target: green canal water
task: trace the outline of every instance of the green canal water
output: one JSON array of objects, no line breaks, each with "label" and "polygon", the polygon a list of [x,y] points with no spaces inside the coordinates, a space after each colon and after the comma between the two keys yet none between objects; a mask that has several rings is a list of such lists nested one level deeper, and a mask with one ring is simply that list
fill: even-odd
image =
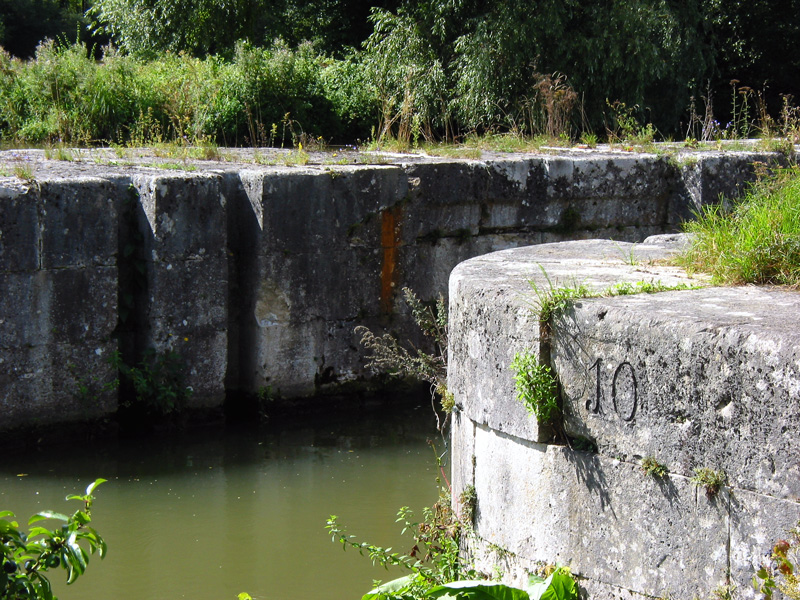
[{"label": "green canal water", "polygon": [[411,546],[395,522],[397,508],[408,504],[418,516],[437,499],[439,470],[429,439],[435,440],[437,452],[444,444],[434,429],[434,419],[429,407],[368,414],[349,414],[343,419],[275,423],[268,427],[229,427],[224,430],[196,430],[186,434],[41,451],[19,456],[5,456],[0,467],[0,510],[13,510],[21,522],[44,508],[68,513],[78,507],[64,501],[66,494],[81,492],[98,476],[109,480],[97,489],[92,522],[110,546],[105,561],[93,556],[86,575],[67,587],[65,572],[55,571],[52,581],[60,600],[235,600],[240,592],[247,592],[257,600],[354,600],[370,589],[373,579],[389,580],[404,573],[373,567],[368,559],[331,542],[324,523],[332,513],[360,540],[405,551]]}]

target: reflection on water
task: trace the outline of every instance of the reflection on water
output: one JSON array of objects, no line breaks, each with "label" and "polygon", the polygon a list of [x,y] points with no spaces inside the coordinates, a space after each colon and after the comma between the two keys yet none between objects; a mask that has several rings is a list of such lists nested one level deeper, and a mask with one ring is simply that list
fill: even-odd
[{"label": "reflection on water", "polygon": [[170,439],[123,441],[100,447],[47,450],[31,455],[4,459],[0,465],[0,508],[14,511],[21,521],[40,509],[75,510],[63,501],[66,494],[80,492],[98,476],[110,480],[97,489],[93,523],[110,545],[105,561],[93,558],[86,575],[71,586],[64,585],[65,573],[57,572],[53,579],[60,600],[97,600],[110,598],[145,600],[188,598],[195,600],[233,600],[244,590],[257,599],[330,600],[358,598],[370,588],[373,579],[388,580],[403,573],[370,566],[369,560],[332,543],[323,525],[330,514],[338,514],[343,525],[361,540],[402,549],[410,545],[400,537],[395,517],[398,507],[409,504],[417,514],[436,500],[438,468],[427,439],[436,437],[430,408],[376,415],[349,415],[345,422],[283,423],[281,428],[200,431]]}]

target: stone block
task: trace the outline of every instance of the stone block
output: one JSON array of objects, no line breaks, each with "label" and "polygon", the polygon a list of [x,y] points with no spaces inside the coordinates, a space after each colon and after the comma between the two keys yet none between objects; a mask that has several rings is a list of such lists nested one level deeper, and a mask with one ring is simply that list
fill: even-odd
[{"label": "stone block", "polygon": [[221,259],[226,257],[226,198],[220,193],[221,179],[217,174],[188,174],[182,175],[134,176],[133,183],[139,194],[139,199],[146,223],[141,223],[147,260],[169,262],[180,260],[213,258]]},{"label": "stone block", "polygon": [[256,324],[279,319],[295,323],[322,318],[326,320],[355,319],[359,315],[380,313],[384,253],[376,249],[348,248],[320,252],[315,250],[282,254],[273,254],[259,259],[259,278],[253,282],[252,292],[255,297],[254,315]]},{"label": "stone block", "polygon": [[763,597],[747,584],[763,563],[767,563],[775,542],[782,539],[789,539],[788,531],[800,524],[800,503],[796,497],[792,502],[757,493],[736,489],[731,496],[731,518],[730,551],[731,576],[734,581],[739,582],[738,593],[739,597],[753,600]]},{"label": "stone block", "polygon": [[786,166],[786,157],[777,153],[751,151],[717,152],[698,153],[679,158],[675,161],[680,171],[680,176],[671,212],[675,224],[691,219],[702,206],[723,201],[728,203],[745,192],[748,185],[756,180],[757,170]]},{"label": "stone block", "polygon": [[0,348],[17,348],[45,344],[49,339],[51,326],[52,279],[49,273],[39,271],[37,272],[21,272],[0,274],[0,333]]},{"label": "stone block", "polygon": [[408,183],[399,167],[338,167],[334,170],[310,168],[265,172],[262,180],[249,193],[261,227],[258,251],[262,253],[281,252],[326,252],[334,248],[345,248],[351,245],[375,248],[381,246],[382,213],[398,204],[407,195]]},{"label": "stone block", "polygon": [[653,455],[673,472],[691,476],[694,466],[725,470],[733,486],[789,499],[800,498],[800,453],[795,434],[800,428],[800,320],[800,298],[794,292],[750,287],[742,288],[714,288],[582,301],[554,321],[553,362],[562,383],[567,432],[594,440],[602,454],[632,458]]},{"label": "stone block", "polygon": [[[762,555],[800,519],[800,455],[795,434],[800,427],[800,341],[797,337],[800,302],[795,292],[770,288],[708,288],[637,295],[579,299],[550,320],[551,333],[540,346],[559,376],[567,436],[592,440],[597,453],[578,452],[567,446],[539,443],[532,433],[495,416],[503,411],[486,403],[486,390],[493,389],[497,358],[483,348],[481,330],[497,324],[491,338],[501,347],[519,339],[521,328],[534,340],[535,324],[520,325],[530,318],[512,313],[521,301],[509,294],[529,278],[539,289],[584,284],[597,292],[614,283],[645,281],[671,285],[690,282],[683,273],[657,262],[685,242],[662,236],[637,245],[590,241],[504,251],[463,262],[451,274],[450,386],[462,407],[453,430],[453,490],[463,489],[472,475],[477,495],[477,522],[468,550],[483,570],[491,573],[492,562],[505,570],[504,581],[520,582],[525,573],[544,563],[569,564],[586,592],[599,599],[651,597],[706,597],[718,586],[732,584],[746,599],[755,597],[749,586]],[[691,480],[694,466],[725,470],[729,484],[713,497]],[[644,456],[653,456],[670,470],[665,479],[645,475],[640,465]],[[506,403],[513,392],[505,389]]]},{"label": "stone block", "polygon": [[638,465],[555,446],[529,442],[478,426],[475,438],[475,484],[478,500],[477,536],[531,562],[566,564],[578,577],[656,597],[704,597],[725,580],[727,568],[728,520],[728,495],[724,493],[710,500],[686,478],[680,477],[658,480],[644,475]]},{"label": "stone block", "polygon": [[41,182],[38,189],[39,205],[39,226],[41,230],[41,269],[53,269],[71,267],[86,267],[94,265],[115,266],[118,248],[117,233],[116,186],[110,182],[94,178],[82,178],[74,180],[57,180]]},{"label": "stone block", "polygon": [[4,291],[0,299],[0,346],[6,348],[40,345],[52,342],[79,345],[88,340],[106,339],[112,335],[117,323],[117,302],[116,267],[96,267],[91,269],[62,269],[29,273],[13,273],[0,275],[0,285]]},{"label": "stone block", "polygon": [[494,159],[486,160],[483,168],[487,173],[486,198],[491,203],[497,203],[510,202],[516,205],[527,205],[545,195],[546,183],[545,168],[546,160],[540,157],[528,158],[517,154],[508,159]]},{"label": "stone block", "polygon": [[228,264],[226,260],[210,257],[200,260],[180,260],[151,263],[148,275],[148,301],[145,316],[146,345],[160,352],[176,350],[186,366],[186,384],[195,390],[190,404],[197,407],[218,406],[224,402],[224,381],[227,368],[228,304]]},{"label": "stone block", "polygon": [[547,198],[562,198],[566,200],[581,199],[602,199],[667,198],[672,191],[674,171],[667,161],[658,159],[652,155],[625,156],[600,154],[599,156],[581,157],[549,157],[544,160],[544,172]]},{"label": "stone block", "polygon": [[153,338],[162,340],[169,334],[179,337],[191,335],[200,330],[223,330],[227,327],[228,286],[228,263],[224,259],[208,257],[203,260],[176,260],[169,262],[150,263],[147,280],[148,304],[145,314],[147,322],[145,326]]},{"label": "stone block", "polygon": [[5,349],[0,354],[0,410],[3,414],[2,429],[11,429],[21,426],[30,426],[88,420],[108,416],[117,409],[116,389],[104,389],[105,384],[113,381],[117,376],[116,370],[111,367],[108,358],[116,348],[114,340],[102,341],[94,340],[80,345],[66,344],[51,344]]},{"label": "stone block", "polygon": [[531,351],[538,354],[539,348],[538,316],[533,311],[533,298],[526,279],[532,275],[533,264],[522,266],[516,276],[510,275],[511,263],[503,263],[502,252],[491,255],[497,259],[487,264],[476,258],[460,264],[453,271],[450,278],[449,309],[448,388],[454,394],[458,410],[480,425],[487,425],[502,432],[537,441],[545,441],[551,434],[549,428],[539,426],[534,417],[529,416],[525,408],[516,398],[513,375],[509,367],[517,352]]},{"label": "stone block", "polygon": [[252,382],[253,390],[269,387],[274,394],[289,398],[312,395],[316,389],[315,378],[318,372],[318,361],[322,354],[319,347],[324,337],[325,323],[320,319],[291,324],[281,321],[263,321],[257,332],[254,372],[253,376],[245,375]]},{"label": "stone block", "polygon": [[[449,385],[462,409],[476,422],[525,439],[544,442],[551,433],[549,428],[540,427],[517,400],[510,364],[517,352],[531,351],[538,355],[540,345],[536,290],[545,295],[552,287],[582,284],[598,290],[621,281],[659,280],[667,284],[689,281],[686,276],[675,268],[659,267],[649,272],[641,262],[665,255],[665,248],[656,244],[636,246],[605,241],[588,241],[563,244],[548,244],[499,252],[465,261],[453,270],[450,280],[450,346]],[[632,251],[635,256],[634,262],[628,256]]]},{"label": "stone block", "polygon": [[193,392],[188,405],[193,408],[210,407],[221,407],[225,400],[225,388],[224,383],[227,366],[227,349],[228,343],[226,331],[215,331],[197,337],[175,341],[174,347],[179,353],[186,366],[186,382]]},{"label": "stone block", "polygon": [[33,271],[39,267],[39,247],[38,208],[35,194],[28,190],[14,190],[14,193],[0,199],[0,273]]},{"label": "stone block", "polygon": [[117,299],[117,267],[99,267],[76,269],[60,269],[46,272],[45,276],[52,280],[51,287],[52,292],[50,321],[52,338],[55,342],[78,346],[97,340],[109,339],[113,334],[118,322]]}]

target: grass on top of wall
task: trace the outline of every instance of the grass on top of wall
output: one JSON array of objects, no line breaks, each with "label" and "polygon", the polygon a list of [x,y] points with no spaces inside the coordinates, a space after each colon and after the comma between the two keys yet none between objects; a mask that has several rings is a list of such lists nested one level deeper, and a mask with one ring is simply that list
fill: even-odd
[{"label": "grass on top of wall", "polygon": [[711,273],[714,283],[731,285],[744,284],[773,284],[800,287],[800,169],[794,165],[754,184],[745,196],[728,210],[720,205],[705,207],[698,215],[697,220],[687,223],[685,229],[696,236],[691,246],[677,261],[687,270]]}]

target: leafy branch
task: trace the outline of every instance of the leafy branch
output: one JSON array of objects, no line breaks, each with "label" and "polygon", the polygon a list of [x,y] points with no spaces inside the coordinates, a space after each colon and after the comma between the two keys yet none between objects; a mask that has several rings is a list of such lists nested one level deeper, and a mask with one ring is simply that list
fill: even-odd
[{"label": "leafy branch", "polygon": [[[19,528],[18,522],[8,519],[16,516],[10,511],[0,511],[0,548],[2,552],[2,570],[0,574],[0,597],[10,600],[55,600],[49,579],[45,574],[48,569],[61,567],[67,571],[67,583],[71,584],[86,571],[91,554],[97,553],[103,559],[108,549],[105,541],[90,524],[94,490],[107,480],[97,479],[87,487],[84,495],[70,495],[65,499],[83,502],[83,508],[77,510],[70,516],[51,511],[44,511],[34,514],[28,521],[29,526],[45,520],[60,520],[64,524],[51,530],[40,525],[32,526],[27,533]],[[88,547],[88,551],[82,546],[81,541]]]}]

